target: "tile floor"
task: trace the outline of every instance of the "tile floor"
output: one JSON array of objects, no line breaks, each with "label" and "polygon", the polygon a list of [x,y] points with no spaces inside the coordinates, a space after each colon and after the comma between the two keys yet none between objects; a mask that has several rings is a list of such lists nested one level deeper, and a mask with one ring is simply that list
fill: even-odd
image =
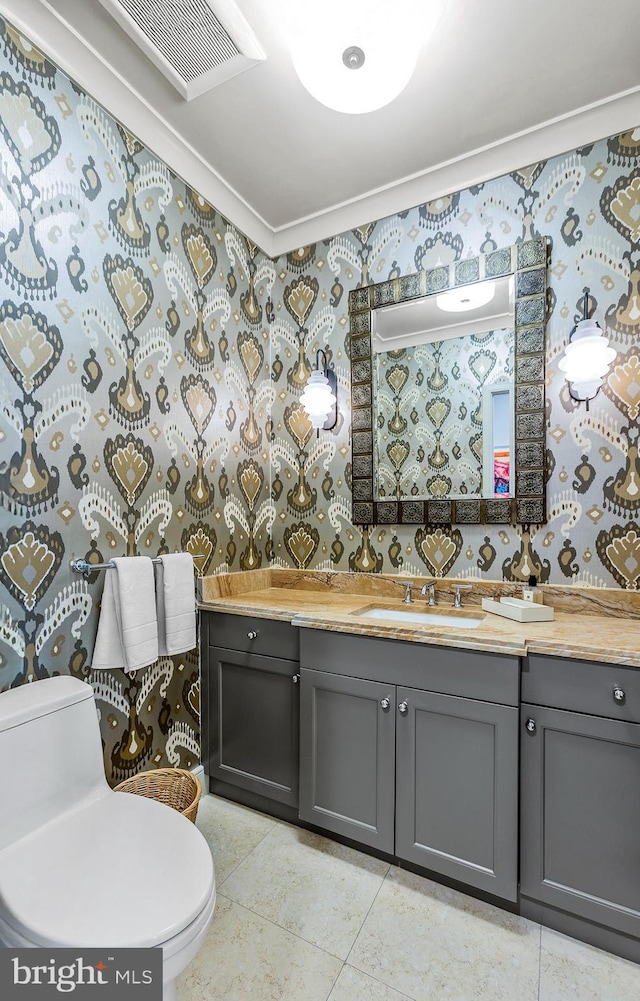
[{"label": "tile floor", "polygon": [[336,843],[222,799],[207,795],[201,800],[197,824],[210,844],[216,868],[218,895],[215,915],[206,941],[199,954],[178,981],[178,1001],[427,1001],[640,1001],[640,967],[556,933],[527,920]]}]

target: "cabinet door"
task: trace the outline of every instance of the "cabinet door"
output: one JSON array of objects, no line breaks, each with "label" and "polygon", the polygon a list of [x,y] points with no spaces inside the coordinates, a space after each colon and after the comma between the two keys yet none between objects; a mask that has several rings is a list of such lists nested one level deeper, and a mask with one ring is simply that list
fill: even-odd
[{"label": "cabinet door", "polygon": [[509,900],[517,899],[518,710],[511,707],[399,687],[397,695],[396,853],[399,857]]},{"label": "cabinet door", "polygon": [[300,819],[386,852],[393,852],[394,832],[394,766],[395,686],[303,669],[301,673]]},{"label": "cabinet door", "polygon": [[639,938],[640,934],[640,725],[523,704],[521,740],[521,894]]},{"label": "cabinet door", "polygon": [[297,808],[299,719],[298,684],[298,663],[237,651],[208,647],[209,695],[209,776]]}]

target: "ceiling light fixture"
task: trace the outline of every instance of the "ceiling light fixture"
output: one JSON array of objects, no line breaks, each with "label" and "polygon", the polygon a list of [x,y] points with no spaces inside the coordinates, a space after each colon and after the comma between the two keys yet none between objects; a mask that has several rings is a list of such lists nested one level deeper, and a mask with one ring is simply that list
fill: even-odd
[{"label": "ceiling light fixture", "polygon": [[446,312],[466,312],[486,305],[493,300],[496,289],[494,281],[487,281],[472,285],[467,285],[444,292],[436,296],[436,304],[438,308]]},{"label": "ceiling light fixture", "polygon": [[589,288],[584,288],[583,317],[571,331],[569,342],[558,365],[569,385],[569,391],[572,398],[577,401],[586,401],[588,411],[590,400],[596,396],[602,385],[611,363],[615,358],[617,353],[610,345],[598,323],[587,317],[589,302]]},{"label": "ceiling light fixture", "polygon": [[345,4],[317,3],[297,3],[292,17],[291,40],[291,55],[296,72],[303,85],[316,100],[333,110],[350,114],[361,114],[376,110],[390,103],[404,90],[414,71],[419,51],[425,39],[431,32],[440,14],[442,0],[428,4],[421,0],[396,0],[391,13],[390,5],[382,0],[352,0]]},{"label": "ceiling light fixture", "polygon": [[[307,413],[313,427],[317,429],[318,435],[320,429],[330,430],[334,428],[337,422],[337,379],[334,371],[328,368],[325,352],[320,348],[316,355],[316,367],[312,372],[305,388],[300,398],[300,402]],[[319,362],[321,354],[323,361],[322,369]]]}]

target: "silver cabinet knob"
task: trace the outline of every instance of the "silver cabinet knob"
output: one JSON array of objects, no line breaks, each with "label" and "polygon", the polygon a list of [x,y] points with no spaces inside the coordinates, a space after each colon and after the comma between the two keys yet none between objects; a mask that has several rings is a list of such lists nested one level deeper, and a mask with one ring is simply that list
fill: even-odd
[{"label": "silver cabinet knob", "polygon": [[406,700],[399,703],[398,707],[398,711],[403,715],[407,713],[408,711],[408,703]]},{"label": "silver cabinet knob", "polygon": [[384,709],[382,710],[387,710],[390,708],[391,702],[389,698],[385,697],[380,700],[380,706]]},{"label": "silver cabinet knob", "polygon": [[293,674],[292,681],[295,685],[296,684],[298,683],[300,679],[300,675],[299,674],[295,674],[294,676]]},{"label": "silver cabinet knob", "polygon": [[250,640],[254,640],[256,639],[258,635],[257,631],[253,630],[249,630],[247,634],[247,638]]},{"label": "silver cabinet knob", "polygon": [[618,703],[623,705],[626,700],[626,696],[625,691],[616,685],[613,690],[613,699]]},{"label": "silver cabinet knob", "polygon": [[527,732],[531,734],[535,734],[537,729],[537,725],[535,720],[532,718],[528,718],[525,725]]}]

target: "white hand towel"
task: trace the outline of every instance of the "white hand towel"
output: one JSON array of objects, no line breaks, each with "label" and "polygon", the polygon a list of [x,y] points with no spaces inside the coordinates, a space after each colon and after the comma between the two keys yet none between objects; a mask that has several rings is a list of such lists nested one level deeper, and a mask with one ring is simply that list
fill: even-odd
[{"label": "white hand towel", "polygon": [[149,557],[113,558],[114,569],[106,569],[100,616],[93,656],[92,669],[111,669],[124,667],[128,670],[138,669],[154,663],[158,658],[158,637],[153,565]]},{"label": "white hand towel", "polygon": [[156,563],[156,597],[158,621],[158,643],[160,655],[172,655],[192,650],[196,645],[196,615],[193,559],[187,552],[160,556],[160,563]]}]

